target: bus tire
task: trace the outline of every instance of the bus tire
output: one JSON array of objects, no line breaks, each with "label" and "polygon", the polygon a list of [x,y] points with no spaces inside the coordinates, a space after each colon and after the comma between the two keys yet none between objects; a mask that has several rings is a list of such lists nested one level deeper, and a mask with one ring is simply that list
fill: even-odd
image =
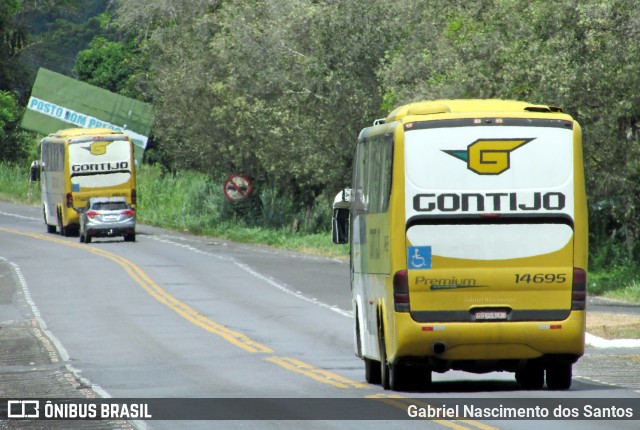
[{"label": "bus tire", "polygon": [[69,235],[67,229],[63,225],[61,213],[59,209],[58,210],[57,215],[58,225],[58,229],[60,233],[60,235],[64,237],[68,237]]},{"label": "bus tire", "polygon": [[522,369],[516,370],[515,375],[516,380],[524,389],[531,390],[538,390],[543,389],[545,376],[544,367],[536,363],[529,363]]},{"label": "bus tire", "polygon": [[58,227],[57,229],[60,235],[63,236],[64,236],[64,234],[61,217],[59,210],[57,213],[57,221]]},{"label": "bus tire", "polygon": [[411,377],[412,381],[412,386],[411,388],[417,391],[426,391],[430,389],[432,384],[432,370],[430,366],[426,364],[419,364],[411,367],[412,371]]},{"label": "bus tire", "polygon": [[363,357],[362,350],[362,345],[360,333],[360,324],[358,314],[358,309],[359,308],[355,307],[355,311],[354,313],[355,317],[354,332],[354,336],[356,348],[356,356],[359,357]]},{"label": "bus tire", "polygon": [[47,218],[46,211],[45,207],[43,205],[43,217],[46,228],[47,233],[51,234],[56,233],[56,229],[57,229],[56,225],[50,225]]},{"label": "bus tire", "polygon": [[391,391],[406,391],[410,389],[409,384],[411,380],[411,369],[406,365],[402,363],[398,362],[389,366],[389,383]]},{"label": "bus tire", "polygon": [[[381,371],[380,362],[363,356],[362,351],[362,345],[360,333],[360,327],[359,318],[356,317],[355,329],[356,345],[356,355],[363,358],[364,363],[365,367],[365,379],[368,383],[373,384],[381,384]],[[356,309],[355,315],[358,314]]]},{"label": "bus tire", "polygon": [[379,384],[382,382],[381,367],[380,362],[364,357],[365,371],[365,379],[368,383],[373,384]]},{"label": "bus tire", "polygon": [[548,365],[546,369],[546,382],[548,390],[566,390],[571,387],[572,379],[572,364],[559,363],[558,364]]},{"label": "bus tire", "polygon": [[382,325],[380,325],[379,329],[379,333],[378,340],[379,338],[380,360],[380,369],[381,383],[382,387],[386,390],[390,390],[390,367],[387,361],[386,347],[384,334],[384,330]]}]

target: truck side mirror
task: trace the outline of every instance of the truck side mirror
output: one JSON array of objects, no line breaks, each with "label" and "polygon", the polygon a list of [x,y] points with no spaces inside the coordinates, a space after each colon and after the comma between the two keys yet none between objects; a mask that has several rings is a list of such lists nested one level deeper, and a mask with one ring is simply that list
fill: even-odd
[{"label": "truck side mirror", "polygon": [[346,189],[337,194],[333,204],[332,231],[332,240],[334,244],[347,244],[349,241],[349,231],[350,209],[350,201],[351,189]]}]

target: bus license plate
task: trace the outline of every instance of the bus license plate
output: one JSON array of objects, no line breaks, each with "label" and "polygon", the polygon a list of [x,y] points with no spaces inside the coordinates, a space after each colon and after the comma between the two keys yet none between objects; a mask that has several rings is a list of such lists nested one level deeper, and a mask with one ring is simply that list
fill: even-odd
[{"label": "bus license plate", "polygon": [[490,310],[492,311],[484,310],[481,311],[476,311],[475,316],[475,320],[507,320],[507,310]]}]

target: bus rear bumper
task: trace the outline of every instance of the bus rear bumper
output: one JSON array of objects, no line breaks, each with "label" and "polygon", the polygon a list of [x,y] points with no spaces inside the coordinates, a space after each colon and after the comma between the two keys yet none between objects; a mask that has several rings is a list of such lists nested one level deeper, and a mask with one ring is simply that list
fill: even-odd
[{"label": "bus rear bumper", "polygon": [[434,323],[416,323],[409,314],[396,313],[395,339],[397,340],[394,351],[389,351],[389,358],[393,361],[400,359],[428,360],[435,363],[447,363],[455,369],[454,362],[484,361],[488,362],[501,361],[514,361],[539,359],[544,361],[548,358],[555,360],[562,357],[562,361],[574,362],[584,354],[585,311],[572,311],[567,319],[560,321],[496,322]]}]

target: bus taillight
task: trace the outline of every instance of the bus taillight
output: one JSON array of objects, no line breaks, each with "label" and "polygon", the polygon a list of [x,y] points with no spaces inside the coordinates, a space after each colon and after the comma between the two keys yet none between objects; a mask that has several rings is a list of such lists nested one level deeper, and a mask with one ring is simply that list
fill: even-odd
[{"label": "bus taillight", "polygon": [[67,193],[66,196],[66,204],[67,208],[72,208],[73,206],[73,197],[72,193]]},{"label": "bus taillight", "polygon": [[409,302],[408,274],[407,270],[402,270],[395,273],[393,279],[393,286],[394,308],[396,312],[410,312]]},{"label": "bus taillight", "polygon": [[136,189],[131,189],[131,205],[134,206],[137,204],[137,194]]},{"label": "bus taillight", "polygon": [[574,268],[573,273],[572,296],[572,301],[571,310],[584,310],[586,307],[586,293],[587,275],[584,269],[578,268]]}]

